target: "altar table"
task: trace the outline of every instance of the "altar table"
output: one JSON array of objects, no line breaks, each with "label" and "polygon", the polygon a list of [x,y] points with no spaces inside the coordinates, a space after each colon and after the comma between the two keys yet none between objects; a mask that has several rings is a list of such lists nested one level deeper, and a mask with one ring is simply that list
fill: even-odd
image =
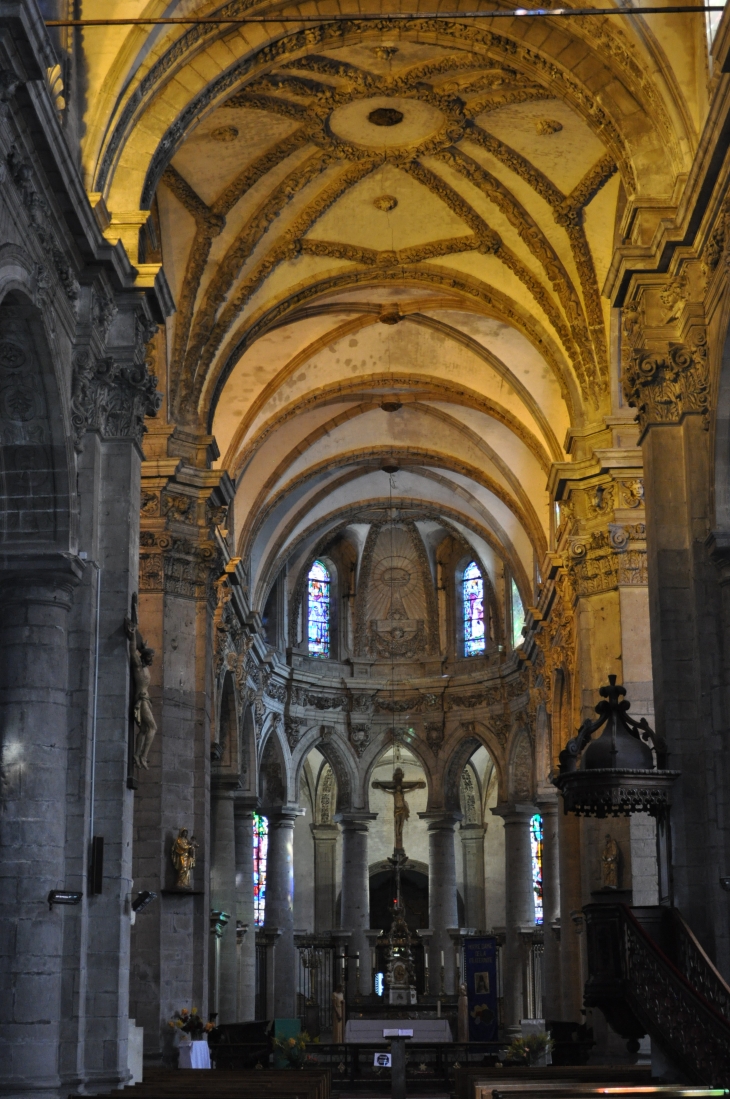
[{"label": "altar table", "polygon": [[[413,1032],[409,1039],[413,1044],[440,1043],[451,1043],[453,1038],[448,1019],[394,1019],[352,1019],[347,1021],[345,1031],[345,1042],[355,1044],[387,1044],[398,1030]],[[392,1034],[385,1038],[383,1031],[388,1031]]]}]

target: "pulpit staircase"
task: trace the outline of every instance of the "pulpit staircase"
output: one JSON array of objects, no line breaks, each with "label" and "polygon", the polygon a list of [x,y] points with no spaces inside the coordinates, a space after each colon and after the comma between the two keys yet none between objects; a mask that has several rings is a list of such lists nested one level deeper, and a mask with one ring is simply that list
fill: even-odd
[{"label": "pulpit staircase", "polygon": [[585,907],[589,976],[585,989],[585,1006],[600,1008],[615,1031],[628,1040],[637,1040],[647,1033],[686,1082],[721,1088],[730,1086],[730,989],[676,909],[662,906],[633,907],[621,904],[593,904]]}]

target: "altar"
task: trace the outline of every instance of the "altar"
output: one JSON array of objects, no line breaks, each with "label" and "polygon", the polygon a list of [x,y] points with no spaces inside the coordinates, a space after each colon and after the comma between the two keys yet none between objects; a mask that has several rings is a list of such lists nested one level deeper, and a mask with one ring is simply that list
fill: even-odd
[{"label": "altar", "polygon": [[443,1018],[398,1019],[388,1018],[348,1019],[345,1030],[345,1043],[374,1045],[387,1043],[398,1037],[410,1040],[415,1044],[448,1043],[453,1042],[453,1034],[448,1020]]}]

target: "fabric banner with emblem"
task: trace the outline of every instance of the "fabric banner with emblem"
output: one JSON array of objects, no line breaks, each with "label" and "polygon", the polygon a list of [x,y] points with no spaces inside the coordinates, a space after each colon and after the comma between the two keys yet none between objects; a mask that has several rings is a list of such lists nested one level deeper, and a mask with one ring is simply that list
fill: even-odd
[{"label": "fabric banner with emblem", "polygon": [[497,941],[495,937],[474,937],[465,940],[465,979],[469,1011],[469,1037],[471,1041],[498,1041],[497,957]]}]

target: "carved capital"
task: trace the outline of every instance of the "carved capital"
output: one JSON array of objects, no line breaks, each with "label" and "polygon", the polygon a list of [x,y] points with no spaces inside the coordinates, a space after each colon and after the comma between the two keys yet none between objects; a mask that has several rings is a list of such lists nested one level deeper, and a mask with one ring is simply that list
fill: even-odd
[{"label": "carved capital", "polygon": [[709,379],[705,329],[694,329],[694,341],[690,344],[678,343],[669,345],[666,350],[659,351],[642,348],[633,349],[624,372],[623,383],[624,393],[629,405],[638,409],[638,420],[643,433],[652,424],[679,423],[686,413],[701,413],[708,427],[709,397]]},{"label": "carved capital", "polygon": [[144,417],[157,415],[163,396],[157,392],[157,377],[149,373],[145,363],[133,366],[122,366],[109,356],[94,360],[86,350],[76,356],[73,382],[72,419],[77,449],[86,431],[98,430],[104,438],[131,438],[140,444],[145,430]]}]

